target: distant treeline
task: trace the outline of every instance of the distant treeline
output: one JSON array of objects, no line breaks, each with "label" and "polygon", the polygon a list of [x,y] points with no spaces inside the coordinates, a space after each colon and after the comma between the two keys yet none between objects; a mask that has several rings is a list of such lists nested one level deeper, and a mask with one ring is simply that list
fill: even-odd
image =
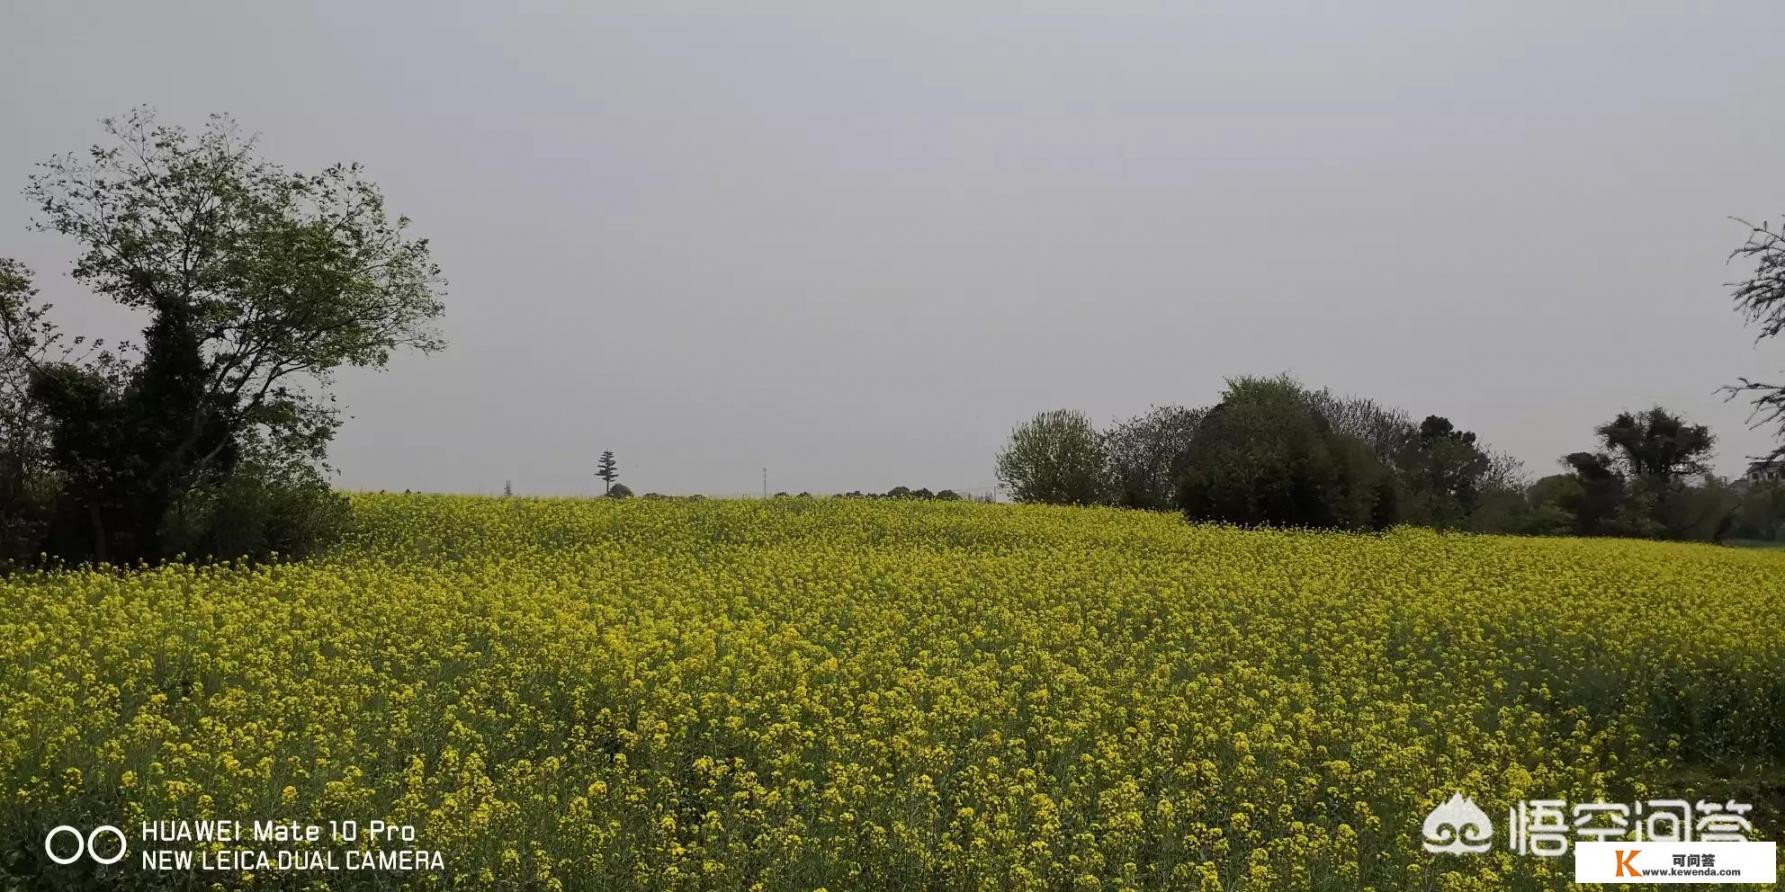
[{"label": "distant treeline", "polygon": [[1376,530],[1399,524],[1481,532],[1539,535],[1621,536],[1688,540],[1779,539],[1785,531],[1785,486],[1773,481],[1723,481],[1705,466],[1715,441],[1706,427],[1690,424],[1661,407],[1620,414],[1595,429],[1586,449],[1561,458],[1562,472],[1528,481],[1520,464],[1441,415],[1420,419],[1365,398],[1337,396],[1284,377],[1232,379],[1218,404],[1204,408],[1162,406],[1099,431],[1080,411],[1044,412],[1016,429],[996,461],[999,478],[1015,501],[1177,510],[1192,520],[1250,525]]},{"label": "distant treeline", "polygon": [[[44,161],[26,187],[37,230],[64,235],[77,251],[71,279],[143,320],[139,342],[112,345],[58,330],[25,265],[0,255],[0,571],[48,560],[131,565],[179,559],[269,559],[318,553],[348,534],[353,515],[328,483],[327,451],[344,418],[329,385],[343,368],[384,368],[401,351],[439,351],[445,282],[425,239],[415,237],[356,163],[296,173],[260,157],[256,142],[221,115],[196,132],[158,123],[147,109],[105,122],[108,142]],[[1219,404],[1206,408],[1162,407],[1099,432],[1080,412],[1049,412],[1020,427],[998,460],[1000,480],[1016,500],[1177,510],[1195,520],[1373,530],[1400,523],[1477,531],[1705,539],[1780,539],[1785,499],[1775,481],[1725,483],[1706,472],[1711,434],[1660,408],[1616,416],[1564,460],[1565,471],[1527,483],[1518,466],[1442,416],[1413,417],[1363,399],[1336,397],[1286,378],[1234,380]],[[1785,331],[1785,233],[1763,221],[1733,253],[1752,273],[1733,287],[1736,309],[1768,339]],[[1740,379],[1729,391],[1750,398],[1758,421],[1785,429],[1785,384]],[[607,496],[628,497],[611,451],[598,466]],[[884,494],[848,493],[857,498],[952,498],[956,492],[896,487]]]},{"label": "distant treeline", "polygon": [[837,494],[836,498],[845,498],[906,500],[963,501],[961,500],[992,501],[991,497],[978,497],[968,494],[964,495],[951,489],[944,489],[933,491],[926,487],[912,488],[900,485],[882,493],[873,493],[858,491]]}]

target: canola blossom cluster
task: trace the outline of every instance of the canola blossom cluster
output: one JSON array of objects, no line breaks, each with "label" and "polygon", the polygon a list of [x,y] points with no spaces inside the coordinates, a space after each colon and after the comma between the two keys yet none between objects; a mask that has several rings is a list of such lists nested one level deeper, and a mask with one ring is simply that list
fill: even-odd
[{"label": "canola blossom cluster", "polygon": [[48,875],[41,844],[49,827],[178,819],[382,820],[411,826],[445,868],[364,876],[240,872],[194,878],[90,871],[85,879],[128,887],[660,889],[1476,889],[1564,887],[1572,859],[1426,853],[1419,843],[1425,814],[1460,790],[1493,813],[1521,799],[1618,800],[1755,793],[1757,836],[1780,838],[1765,796],[1785,743],[1785,554],[1649,542],[1481,537],[1402,529],[1380,536],[1195,527],[1169,515],[1099,509],[817,499],[598,501],[361,494],[355,542],[326,557],[298,564],[38,572],[0,580],[0,879]]}]

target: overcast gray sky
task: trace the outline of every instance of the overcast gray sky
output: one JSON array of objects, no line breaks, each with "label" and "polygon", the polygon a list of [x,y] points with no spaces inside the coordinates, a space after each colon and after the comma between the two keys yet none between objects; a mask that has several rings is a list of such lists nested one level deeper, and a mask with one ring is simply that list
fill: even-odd
[{"label": "overcast gray sky", "polygon": [[1729,303],[1725,257],[1744,235],[1728,218],[1785,214],[1785,106],[1777,81],[1785,3],[1081,3],[1078,8],[1007,4],[740,5],[484,4],[0,3],[0,252],[31,263],[68,328],[129,326],[66,278],[70,244],[25,229],[31,210],[18,194],[34,162],[99,140],[98,119],[145,103],[190,126],[221,110],[262,135],[267,156],[298,169],[358,159],[427,238],[451,281],[446,354],[399,357],[386,373],[346,375],[338,391],[353,413],[333,452],[346,487],[464,491],[591,492],[596,453],[616,450],[624,481],[639,491],[753,493],[767,465],[772,489],[989,488],[995,451],[1013,426],[1040,409],[1078,407],[1102,423],[1158,403],[1209,404],[1228,375],[1289,371],[1308,382],[1456,421],[1545,474],[1617,410],[1661,403],[1716,429],[1723,472],[1771,444],[1716,387],[1785,368],[1785,343],[1756,345]]}]

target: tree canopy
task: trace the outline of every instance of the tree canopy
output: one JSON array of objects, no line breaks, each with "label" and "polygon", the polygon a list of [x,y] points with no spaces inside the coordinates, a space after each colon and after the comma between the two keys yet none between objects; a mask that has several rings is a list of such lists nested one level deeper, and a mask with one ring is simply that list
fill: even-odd
[{"label": "tree canopy", "polygon": [[1205,410],[1171,406],[1156,406],[1144,414],[1118,423],[1103,435],[1111,466],[1116,504],[1132,508],[1165,509],[1175,507],[1177,481],[1182,471],[1198,427],[1206,414]]},{"label": "tree canopy", "polygon": [[1,278],[0,325],[9,388],[25,387],[26,401],[45,423],[47,459],[55,466],[80,542],[69,550],[101,559],[153,559],[165,556],[162,539],[168,512],[196,487],[220,485],[246,464],[287,476],[320,466],[340,418],[328,388],[339,367],[382,367],[398,349],[435,350],[444,345],[432,323],[441,315],[444,282],[424,240],[408,235],[408,219],[388,213],[382,194],[356,164],[336,164],[313,173],[294,173],[260,157],[255,139],[244,136],[228,116],[215,116],[198,132],[159,123],[147,109],[103,122],[110,142],[49,159],[31,179],[25,195],[37,206],[36,228],[65,235],[80,246],[71,276],[94,292],[147,316],[141,345],[78,360],[45,353],[54,331],[18,283],[20,268],[10,264]]},{"label": "tree canopy", "polygon": [[1611,421],[1596,428],[1595,432],[1606,448],[1612,451],[1630,476],[1658,481],[1673,481],[1685,476],[1703,474],[1708,470],[1706,463],[1716,440],[1705,425],[1690,425],[1658,405],[1640,413],[1621,412]]},{"label": "tree canopy", "polygon": [[1056,410],[1042,413],[1014,430],[1006,448],[997,456],[997,476],[1015,501],[1086,505],[1103,501],[1110,490],[1106,455],[1102,439],[1084,413],[1071,410]]},{"label": "tree canopy", "polygon": [[1394,522],[1396,493],[1391,474],[1364,441],[1334,429],[1315,396],[1287,377],[1243,378],[1231,381],[1221,402],[1211,409],[1199,428],[1179,488],[1179,505],[1188,518],[1254,525],[1332,527],[1355,529],[1382,528]]}]

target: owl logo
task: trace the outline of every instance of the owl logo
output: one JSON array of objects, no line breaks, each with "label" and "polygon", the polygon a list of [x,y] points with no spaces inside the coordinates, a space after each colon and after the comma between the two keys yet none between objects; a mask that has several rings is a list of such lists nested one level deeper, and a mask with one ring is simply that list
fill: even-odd
[{"label": "owl logo", "polygon": [[1456,792],[1452,797],[1432,810],[1423,823],[1424,847],[1427,852],[1457,854],[1486,852],[1492,845],[1493,826],[1488,816],[1470,799]]}]

